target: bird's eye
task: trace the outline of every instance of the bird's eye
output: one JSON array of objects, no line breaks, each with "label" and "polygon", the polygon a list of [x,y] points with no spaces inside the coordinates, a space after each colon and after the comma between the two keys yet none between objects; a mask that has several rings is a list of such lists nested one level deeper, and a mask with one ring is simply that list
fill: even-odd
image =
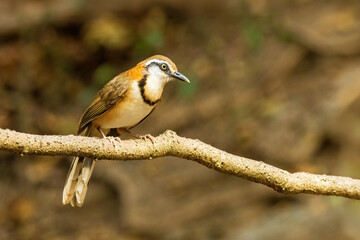
[{"label": "bird's eye", "polygon": [[167,70],[168,68],[167,64],[162,64],[161,67],[162,70]]}]

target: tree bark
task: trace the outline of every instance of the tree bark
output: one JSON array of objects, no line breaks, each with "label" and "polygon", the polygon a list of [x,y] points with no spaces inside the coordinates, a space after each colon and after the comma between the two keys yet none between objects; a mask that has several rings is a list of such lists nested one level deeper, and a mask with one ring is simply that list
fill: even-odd
[{"label": "tree bark", "polygon": [[320,175],[302,172],[292,173],[259,161],[233,155],[213,147],[198,140],[191,139],[178,136],[175,132],[168,130],[164,133],[156,137],[156,141],[154,144],[149,140],[124,140],[114,145],[106,139],[93,138],[80,136],[58,136],[38,135],[22,133],[10,130],[0,129],[0,150],[21,154],[80,156],[88,157],[96,159],[121,160],[147,160],[167,156],[173,156],[194,161],[220,172],[240,177],[252,181],[263,184],[281,193],[293,194],[304,193],[320,195],[331,195],[340,196],[353,199],[360,199],[360,180],[347,177],[338,176]]}]

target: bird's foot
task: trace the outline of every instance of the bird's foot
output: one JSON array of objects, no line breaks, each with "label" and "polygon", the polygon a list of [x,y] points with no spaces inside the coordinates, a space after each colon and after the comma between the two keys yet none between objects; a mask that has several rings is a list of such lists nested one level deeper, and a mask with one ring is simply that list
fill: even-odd
[{"label": "bird's foot", "polygon": [[118,149],[118,143],[122,142],[121,141],[120,137],[107,136],[106,139],[107,140],[113,145],[116,150]]},{"label": "bird's foot", "polygon": [[142,135],[141,137],[140,135],[137,137],[146,141],[148,138],[154,145],[156,142],[156,138],[153,136],[149,134],[145,134],[147,135]]},{"label": "bird's foot", "polygon": [[145,142],[148,138],[154,145],[156,142],[156,138],[149,134],[144,135],[140,135],[132,132],[127,129],[120,128],[118,129],[117,130],[119,134],[126,133],[131,135],[132,137],[145,140]]}]

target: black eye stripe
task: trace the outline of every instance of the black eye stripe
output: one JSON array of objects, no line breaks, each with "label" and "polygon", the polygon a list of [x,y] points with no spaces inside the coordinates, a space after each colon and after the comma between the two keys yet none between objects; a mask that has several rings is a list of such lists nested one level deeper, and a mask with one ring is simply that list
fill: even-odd
[{"label": "black eye stripe", "polygon": [[152,62],[145,67],[148,69],[150,69],[148,68],[155,65],[159,67],[159,69],[165,72],[170,72],[170,68],[168,64],[169,63],[161,62],[163,63],[159,62]]}]

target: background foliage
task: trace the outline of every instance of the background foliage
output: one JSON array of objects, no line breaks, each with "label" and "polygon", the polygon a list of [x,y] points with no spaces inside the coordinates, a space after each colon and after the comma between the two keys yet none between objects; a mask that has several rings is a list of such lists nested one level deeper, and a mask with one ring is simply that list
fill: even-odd
[{"label": "background foliage", "polygon": [[[0,5],[0,127],[38,134],[75,134],[80,116],[96,92],[114,76],[153,54],[164,54],[174,60],[180,71],[191,80],[192,84],[172,83],[166,87],[162,104],[144,123],[133,130],[138,133],[156,135],[169,128],[183,136],[195,138],[232,153],[260,160],[289,170],[348,176],[359,179],[360,133],[360,1],[254,0],[232,1],[140,1],[16,0],[1,0]],[[102,162],[96,165],[85,205],[79,209],[61,205],[61,195],[69,163],[61,157],[18,156],[0,152],[0,239],[236,239],[359,239],[360,206],[357,201],[333,197],[299,195],[295,196],[281,195],[263,186],[212,171],[195,163],[173,158],[147,162]]]}]

